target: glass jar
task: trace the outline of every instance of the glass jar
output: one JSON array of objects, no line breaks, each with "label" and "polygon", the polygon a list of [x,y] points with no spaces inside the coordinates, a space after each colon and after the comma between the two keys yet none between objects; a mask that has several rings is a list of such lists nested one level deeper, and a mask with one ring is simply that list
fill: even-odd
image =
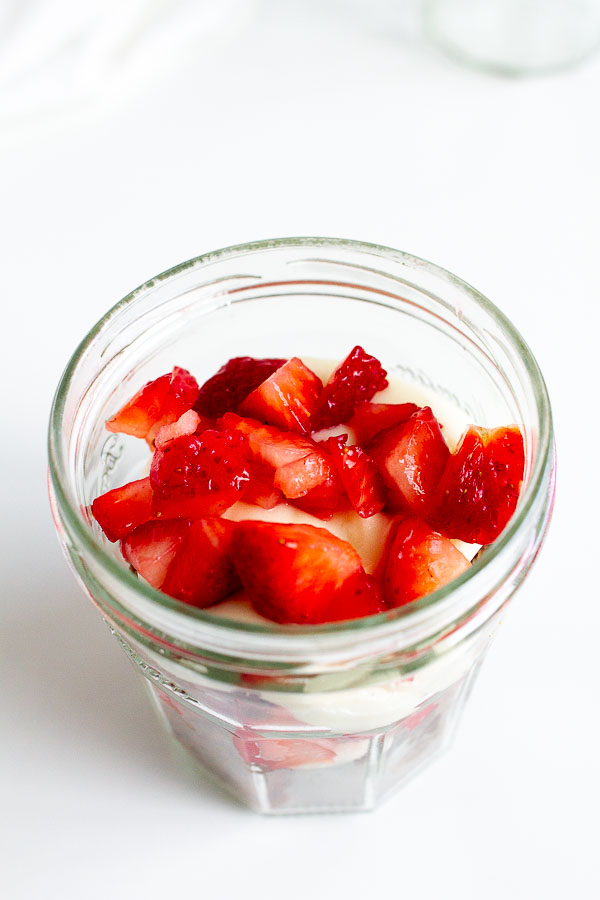
[{"label": "glass jar", "polygon": [[509,75],[525,75],[542,73],[578,64],[600,47],[600,0],[424,0],[423,15],[425,33],[432,41],[457,59],[475,66]]},{"label": "glass jar", "polygon": [[[50,416],[50,502],[60,539],[75,573],[143,679],[168,731],[247,805],[266,813],[370,809],[447,746],[502,610],[527,573],[540,547],[551,513],[554,485],[554,455],[551,413],[544,382],[532,354],[508,320],[478,292],[449,273],[421,259],[383,247],[336,239],[299,238],[260,242],[218,251],[182,264],[150,280],[111,309],[80,344],[63,375]],[[265,626],[237,622],[185,605],[151,588],[124,565],[117,546],[107,543],[89,512],[90,503],[98,494],[138,476],[149,455],[142,441],[105,432],[104,423],[142,384],[177,365],[191,369],[201,384],[228,358],[242,355],[341,358],[359,342],[389,369],[443,399],[481,426],[516,423],[523,429],[527,466],[518,509],[500,538],[480,553],[470,570],[448,586],[408,606],[360,620],[321,626]]]}]

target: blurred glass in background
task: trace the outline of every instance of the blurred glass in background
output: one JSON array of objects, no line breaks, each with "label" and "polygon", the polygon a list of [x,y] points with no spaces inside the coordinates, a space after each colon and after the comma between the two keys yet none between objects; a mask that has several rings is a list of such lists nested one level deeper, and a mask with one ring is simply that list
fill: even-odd
[{"label": "blurred glass in background", "polygon": [[577,64],[600,46],[600,0],[424,0],[423,12],[425,33],[430,39],[457,58],[468,63],[507,74],[521,75],[538,73]]}]

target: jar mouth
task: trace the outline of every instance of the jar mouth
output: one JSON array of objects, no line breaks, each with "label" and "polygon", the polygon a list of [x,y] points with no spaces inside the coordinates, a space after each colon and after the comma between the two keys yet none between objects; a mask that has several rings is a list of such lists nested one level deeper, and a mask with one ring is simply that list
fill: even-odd
[{"label": "jar mouth", "polygon": [[[380,245],[347,239],[315,237],[292,237],[241,244],[204,254],[179,264],[150,279],[124,297],[103,316],[82,340],[70,360],[59,383],[50,414],[48,443],[49,461],[49,480],[54,511],[64,525],[70,540],[81,557],[89,556],[99,568],[137,596],[151,625],[164,633],[164,616],[168,619],[168,632],[193,645],[207,640],[218,645],[218,635],[226,635],[229,644],[238,644],[240,649],[259,648],[268,638],[271,648],[301,653],[316,642],[340,648],[356,639],[402,633],[406,637],[422,635],[443,621],[444,632],[468,618],[514,566],[514,548],[531,529],[538,532],[531,556],[535,555],[541,539],[539,523],[547,524],[552,504],[554,472],[554,447],[551,409],[545,384],[537,362],[523,338],[504,314],[476,289],[448,271],[419,257]],[[367,617],[322,625],[262,625],[231,620],[180,602],[151,587],[106,551],[82,516],[70,485],[68,467],[61,435],[65,419],[65,403],[78,368],[91,346],[120,312],[139,296],[152,290],[157,284],[173,278],[188,270],[262,251],[284,249],[351,250],[366,257],[384,258],[431,274],[440,282],[458,289],[492,319],[512,353],[519,356],[526,369],[537,413],[536,446],[530,473],[515,513],[500,536],[470,568],[451,583],[405,606]],[[365,266],[360,267],[376,273],[378,269]],[[130,611],[120,607],[130,617]]]}]

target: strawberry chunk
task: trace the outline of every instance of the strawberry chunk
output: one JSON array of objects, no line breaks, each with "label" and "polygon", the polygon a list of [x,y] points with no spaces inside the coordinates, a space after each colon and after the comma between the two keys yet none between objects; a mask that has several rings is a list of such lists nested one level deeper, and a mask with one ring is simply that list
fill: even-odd
[{"label": "strawberry chunk", "polygon": [[495,540],[507,524],[517,505],[525,464],[523,437],[517,426],[488,429],[470,426],[463,436],[455,452],[448,460],[431,504],[429,518],[433,525],[447,535],[471,543],[487,544]]},{"label": "strawberry chunk", "polygon": [[121,549],[124,557],[149,584],[156,588],[160,589],[165,579],[169,567],[180,548],[190,525],[189,521],[182,519],[148,521],[131,532],[121,541]]},{"label": "strawberry chunk", "polygon": [[331,437],[324,443],[346,493],[353,507],[361,518],[367,518],[381,511],[385,504],[385,494],[383,481],[373,460],[364,452],[360,446],[346,446],[347,435],[343,435],[336,437]]},{"label": "strawberry chunk", "polygon": [[240,404],[239,411],[243,414],[257,419],[268,424],[293,432],[302,433],[311,431],[311,418],[317,407],[322,387],[322,381],[297,358],[292,358],[271,375]]},{"label": "strawberry chunk", "polygon": [[257,505],[264,509],[273,509],[283,498],[282,493],[274,484],[274,472],[272,468],[257,462],[247,460],[246,467],[249,475],[249,479],[244,489],[243,498],[244,502]]},{"label": "strawberry chunk", "polygon": [[221,601],[241,589],[241,585],[230,556],[231,541],[235,527],[234,523],[218,518],[205,518],[190,523],[182,544],[168,568],[162,587],[163,592],[181,601],[200,608],[205,608]]},{"label": "strawberry chunk", "polygon": [[201,424],[201,417],[192,409],[187,411],[175,422],[161,426],[156,433],[155,442],[155,447],[160,450],[168,443],[178,437],[194,434]]},{"label": "strawberry chunk", "polygon": [[306,525],[276,524],[252,521],[238,522],[233,536],[231,552],[237,571],[253,605],[259,613],[279,623],[315,624],[365,616],[381,611],[381,601],[365,573],[360,558],[352,546],[324,529]]},{"label": "strawberry chunk", "polygon": [[153,491],[149,478],[144,478],[109,491],[95,499],[92,504],[92,512],[110,542],[114,542],[123,538],[135,528],[153,518],[152,502],[153,498]]},{"label": "strawberry chunk", "polygon": [[172,440],[164,447],[155,451],[150,472],[150,481],[154,490],[153,509],[155,515],[171,518],[180,517],[193,519],[222,513],[241,498],[244,484],[249,478],[240,447],[240,437],[236,434],[206,430],[201,436],[187,435]]},{"label": "strawberry chunk", "polygon": [[198,393],[198,386],[196,381],[188,371],[176,366],[170,374],[162,376],[148,383],[112,417],[106,423],[107,430],[146,439],[152,448],[157,431],[161,426],[175,422],[182,414],[193,406]]},{"label": "strawberry chunk", "polygon": [[330,519],[335,512],[347,508],[348,504],[342,483],[329,455],[325,453],[315,444],[312,452],[301,458],[278,468],[275,473],[274,483],[293,504],[315,516],[325,520]]},{"label": "strawberry chunk", "polygon": [[399,521],[393,526],[384,562],[382,575],[384,600],[389,608],[402,606],[430,593],[455,579],[470,567],[470,562],[454,545],[451,540],[432,530],[425,522],[411,517]]},{"label": "strawberry chunk", "polygon": [[407,421],[412,414],[418,411],[419,407],[413,403],[391,404],[366,402],[362,402],[356,405],[353,416],[348,423],[354,430],[357,442],[363,447],[370,443],[376,435],[383,431]]},{"label": "strawberry chunk", "polygon": [[350,419],[357,404],[363,401],[369,401],[375,393],[388,386],[387,373],[376,358],[366,353],[362,347],[356,346],[333,373],[323,390],[316,415],[313,430],[335,426]]},{"label": "strawberry chunk", "polygon": [[230,411],[235,411],[244,399],[278,369],[285,364],[286,359],[258,359],[250,357],[232,358],[213,376],[204,383],[199,391],[198,397],[194,405],[195,410],[202,415],[215,419]]},{"label": "strawberry chunk", "polygon": [[217,428],[237,432],[246,439],[244,445],[248,458],[271,468],[276,469],[302,458],[314,451],[317,445],[310,438],[281,431],[280,429],[264,425],[256,420],[248,418],[243,418],[234,414],[227,414],[217,421]]},{"label": "strawberry chunk", "polygon": [[388,505],[391,509],[403,510],[422,515],[441,477],[450,454],[437,421],[429,407],[424,407],[411,415],[406,422],[381,433],[367,449],[379,468],[387,491]]}]

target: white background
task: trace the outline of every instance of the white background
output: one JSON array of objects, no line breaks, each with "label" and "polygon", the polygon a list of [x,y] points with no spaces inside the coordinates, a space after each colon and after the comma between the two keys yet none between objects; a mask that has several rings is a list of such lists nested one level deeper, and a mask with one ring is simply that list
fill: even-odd
[{"label": "white background", "polygon": [[[600,56],[573,71],[536,79],[505,79],[462,68],[411,37],[412,29],[372,26],[347,3],[265,2],[227,33],[182,44],[164,58],[154,44],[148,61],[115,74],[50,84],[47,74],[29,74],[26,90],[8,89],[0,106],[1,391],[2,671],[0,676],[1,880],[6,898],[236,897],[255,898],[345,897],[547,898],[598,897],[599,705],[598,476],[599,364]],[[554,523],[539,561],[513,604],[480,676],[453,749],[381,809],[371,814],[265,819],[234,805],[214,786],[196,783],[169,746],[124,655],[70,575],[57,547],[45,494],[45,430],[54,387],[76,343],[104,311],[137,284],[175,263],[211,249],[253,239],[300,234],[353,237],[401,248],[442,264],[478,287],[506,312],[529,341],[546,375],[556,417],[559,477]]]}]

